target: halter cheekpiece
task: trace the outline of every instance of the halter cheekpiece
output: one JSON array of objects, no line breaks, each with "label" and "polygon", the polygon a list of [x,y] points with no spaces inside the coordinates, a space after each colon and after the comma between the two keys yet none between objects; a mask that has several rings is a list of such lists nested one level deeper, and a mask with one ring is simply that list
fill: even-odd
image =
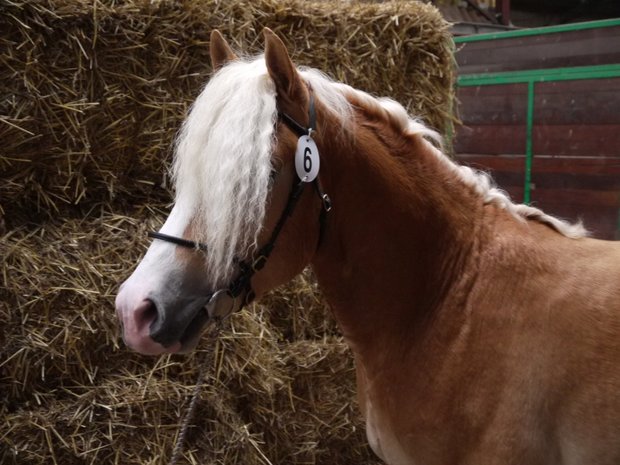
[{"label": "halter cheekpiece", "polygon": [[[225,288],[217,290],[206,296],[207,300],[205,307],[209,317],[222,319],[227,317],[234,311],[236,304],[236,299],[245,292],[244,300],[239,309],[253,300],[255,296],[251,286],[251,279],[253,275],[264,267],[287,220],[291,216],[307,182],[296,174],[286,205],[267,242],[256,253],[251,261],[242,260],[237,258],[234,260],[240,271],[237,277]],[[289,129],[299,137],[306,136],[311,138],[316,126],[316,114],[313,93],[309,93],[308,127],[304,127],[286,113],[278,111],[278,117]],[[178,246],[207,252],[209,245],[157,232],[147,232],[150,238],[165,241]],[[322,208],[319,220],[320,227],[319,242],[322,236],[326,214],[332,207],[331,201],[328,195],[324,193],[318,176],[312,182],[322,202]],[[221,308],[227,297],[230,301],[228,308]]]}]

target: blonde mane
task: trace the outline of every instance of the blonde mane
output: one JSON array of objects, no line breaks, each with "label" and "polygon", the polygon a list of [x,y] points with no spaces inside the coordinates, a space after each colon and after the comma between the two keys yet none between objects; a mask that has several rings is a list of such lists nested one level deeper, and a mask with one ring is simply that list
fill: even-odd
[{"label": "blonde mane", "polygon": [[[275,87],[267,72],[264,56],[250,60],[241,60],[230,63],[215,74],[196,100],[178,136],[172,173],[176,189],[176,202],[183,205],[183,210],[193,213],[192,230],[197,241],[208,243],[210,249],[207,255],[207,278],[218,285],[231,278],[235,256],[246,256],[254,250],[264,221],[269,189],[269,179],[272,168],[271,157],[277,116]],[[390,99],[378,99],[344,84],[334,82],[318,71],[304,68],[299,73],[310,85],[319,100],[337,116],[345,128],[353,113],[351,97],[382,113],[404,133],[418,135],[441,145],[441,137],[418,120],[410,117],[401,105]],[[456,164],[439,149],[434,148],[435,155],[468,186],[484,198],[484,203],[494,203],[507,210],[518,220],[532,219],[547,224],[568,237],[580,237],[586,234],[581,224],[570,224],[546,214],[531,206],[514,204],[503,191],[497,188],[487,174]]]},{"label": "blonde mane", "polygon": [[263,223],[268,195],[274,127],[277,118],[275,85],[268,76],[264,59],[260,58],[249,62],[235,61],[223,68],[214,75],[194,103],[177,139],[173,172],[176,190],[176,201],[195,214],[191,228],[197,241],[208,243],[207,278],[217,285],[229,280],[234,269],[233,263],[236,256],[242,257],[256,247],[257,238]]},{"label": "blonde mane", "polygon": [[[268,75],[263,55],[251,60],[237,60],[224,67],[213,76],[194,103],[176,141],[172,176],[175,184],[176,204],[181,206],[187,217],[193,217],[192,224],[193,240],[209,244],[207,258],[207,278],[219,285],[231,278],[235,257],[245,257],[256,249],[258,236],[263,224],[268,196],[270,174],[272,170],[271,159],[277,115],[275,85]],[[333,83],[315,70],[300,70],[302,76],[312,82],[313,90],[327,107],[344,120],[352,109],[344,96]]]},{"label": "blonde mane", "polygon": [[[439,160],[449,169],[466,185],[482,197],[485,204],[495,204],[507,211],[519,221],[532,220],[546,224],[567,237],[576,238],[587,236],[587,232],[581,222],[573,224],[547,214],[537,208],[524,204],[516,204],[512,202],[507,193],[496,186],[490,175],[482,171],[456,163],[442,151],[443,145],[442,137],[435,131],[427,127],[419,120],[410,116],[402,105],[390,98],[376,98],[364,92],[343,84],[334,82],[330,84],[341,91],[344,95],[348,95],[368,108],[373,112],[379,114],[383,113],[390,123],[396,126],[405,134],[416,135],[425,139]],[[313,75],[313,79],[327,79],[322,75]]]}]

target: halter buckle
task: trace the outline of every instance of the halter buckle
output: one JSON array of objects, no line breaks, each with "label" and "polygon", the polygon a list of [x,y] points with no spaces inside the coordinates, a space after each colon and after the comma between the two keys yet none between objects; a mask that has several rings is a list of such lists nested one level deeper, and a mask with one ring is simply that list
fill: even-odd
[{"label": "halter buckle", "polygon": [[258,271],[262,269],[266,263],[267,259],[267,255],[259,255],[253,262],[251,266],[253,271],[257,272]]},{"label": "halter buckle", "polygon": [[321,196],[321,198],[323,205],[324,211],[327,212],[331,211],[333,205],[331,200],[329,196],[325,193],[324,192]]}]

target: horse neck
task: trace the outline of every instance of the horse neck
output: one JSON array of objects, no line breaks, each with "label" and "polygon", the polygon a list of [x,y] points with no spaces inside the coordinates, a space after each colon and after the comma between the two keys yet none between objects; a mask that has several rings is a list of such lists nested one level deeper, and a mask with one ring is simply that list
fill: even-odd
[{"label": "horse neck", "polygon": [[[476,245],[477,217],[483,207],[478,197],[460,181],[451,162],[439,158],[431,145],[419,136],[383,135],[377,129],[361,127],[352,143],[325,147],[321,170],[325,189],[333,199],[334,209],[329,213],[324,237],[312,264],[318,280],[348,342],[359,355],[366,350],[375,351],[377,347],[397,346],[405,339],[421,338],[446,297],[463,278],[463,272]],[[336,140],[336,133],[330,139]]]}]

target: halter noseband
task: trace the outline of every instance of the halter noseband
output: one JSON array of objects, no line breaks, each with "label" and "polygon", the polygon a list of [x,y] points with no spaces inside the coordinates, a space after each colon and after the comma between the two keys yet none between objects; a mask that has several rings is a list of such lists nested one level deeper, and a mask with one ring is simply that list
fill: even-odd
[{"label": "halter noseband", "polygon": [[[245,291],[245,299],[239,309],[253,300],[255,296],[251,286],[251,279],[253,275],[264,267],[275,246],[277,239],[287,220],[291,216],[307,182],[296,175],[285,207],[266,244],[261,247],[250,262],[236,258],[234,260],[240,270],[239,275],[225,288],[215,291],[207,296],[206,310],[209,317],[222,319],[227,317],[234,311],[236,300]],[[316,126],[316,115],[313,95],[310,91],[309,104],[309,126],[306,128],[286,113],[278,111],[278,117],[289,129],[299,137],[312,135]],[[208,252],[208,245],[190,240],[157,232],[148,232],[148,237],[168,242],[181,247],[200,250],[204,252]],[[320,227],[319,242],[322,238],[326,213],[330,211],[332,207],[331,201],[328,195],[324,193],[318,176],[312,182],[322,202],[322,208],[319,220]],[[229,308],[223,310],[217,305],[222,302],[222,297],[227,297],[231,299]]]}]

